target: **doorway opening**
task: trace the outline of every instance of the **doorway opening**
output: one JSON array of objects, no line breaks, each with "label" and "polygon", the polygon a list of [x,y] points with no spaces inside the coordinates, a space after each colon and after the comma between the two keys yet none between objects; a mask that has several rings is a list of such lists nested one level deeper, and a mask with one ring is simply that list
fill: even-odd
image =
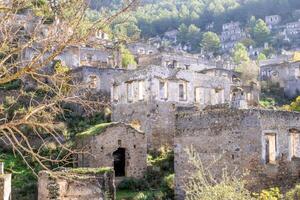
[{"label": "doorway opening", "polygon": [[113,154],[114,162],[114,166],[115,176],[117,177],[121,177],[125,176],[125,157],[126,159],[125,151],[126,153],[125,148],[118,148]]}]

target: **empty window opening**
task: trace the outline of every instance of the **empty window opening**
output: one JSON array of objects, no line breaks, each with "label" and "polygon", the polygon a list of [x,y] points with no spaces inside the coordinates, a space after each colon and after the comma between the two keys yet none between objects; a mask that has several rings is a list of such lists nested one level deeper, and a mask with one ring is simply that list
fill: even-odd
[{"label": "empty window opening", "polygon": [[203,105],[205,104],[205,100],[204,96],[205,98],[204,90],[203,88],[197,87],[194,92],[195,92],[195,103],[200,103],[198,104]]},{"label": "empty window opening", "polygon": [[266,135],[265,133],[264,139],[265,145],[264,143],[265,151],[265,161],[268,165],[268,163],[274,164],[276,161],[276,154],[277,150],[276,139],[276,134],[274,133],[267,133]]},{"label": "empty window opening", "polygon": [[90,75],[89,78],[89,88],[95,89],[96,87],[97,89],[97,76],[95,75]]},{"label": "empty window opening", "polygon": [[160,99],[166,100],[168,97],[168,85],[166,81],[160,81],[159,84],[159,93]]},{"label": "empty window opening", "polygon": [[125,152],[126,152],[125,148],[119,148],[114,152],[113,153],[113,159],[115,160],[113,160],[115,175],[117,177],[121,177],[125,176],[125,163],[126,163],[125,161],[126,157]]},{"label": "empty window opening", "polygon": [[119,90],[117,89],[119,89],[117,85],[113,85],[113,99],[114,101],[118,101],[119,99]]},{"label": "empty window opening", "polygon": [[180,83],[179,86],[179,100],[182,101],[186,101],[187,99],[187,84],[185,83]]},{"label": "empty window opening", "polygon": [[145,90],[145,82],[143,81],[139,81],[138,84],[138,96],[139,100],[144,100]]},{"label": "empty window opening", "polygon": [[290,132],[290,142],[291,146],[290,153],[291,153],[290,157],[293,158],[300,158],[300,131],[298,131],[294,130]]},{"label": "empty window opening", "polygon": [[131,82],[129,83],[127,83],[127,98],[128,102],[132,102],[133,100],[133,83]]}]

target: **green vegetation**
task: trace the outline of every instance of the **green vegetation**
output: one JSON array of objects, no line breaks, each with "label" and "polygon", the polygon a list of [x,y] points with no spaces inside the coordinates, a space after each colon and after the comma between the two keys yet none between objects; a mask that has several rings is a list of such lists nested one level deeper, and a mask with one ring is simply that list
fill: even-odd
[{"label": "green vegetation", "polygon": [[266,189],[262,190],[259,194],[254,194],[255,197],[259,200],[278,200],[282,199],[283,195],[281,193],[280,189],[276,187],[274,188]]},{"label": "green vegetation", "polygon": [[[29,168],[28,167],[24,161],[19,155],[15,155],[11,152],[0,149],[0,160],[4,162],[5,164],[5,172],[10,173],[12,173],[12,187],[13,199],[20,200],[18,199],[26,200],[30,200],[35,199],[35,197],[37,193],[37,178],[31,169]],[[33,163],[30,158],[27,158],[29,163],[30,163],[36,168],[32,169],[37,172],[40,169],[38,165]]]},{"label": "green vegetation", "polygon": [[122,45],[121,45],[120,49],[121,47],[122,61],[122,66],[126,68],[131,65],[134,65],[135,67],[136,63],[135,59],[132,53]]},{"label": "green vegetation", "polygon": [[233,59],[236,64],[240,64],[245,62],[249,62],[250,61],[250,57],[249,59],[247,48],[241,43],[239,43],[234,47],[233,54]]},{"label": "green vegetation", "polygon": [[117,192],[117,196],[116,200],[161,200],[159,199],[164,200],[161,197],[162,195],[160,191],[139,191],[139,192],[128,190],[118,190]]},{"label": "green vegetation", "polygon": [[[226,171],[224,170],[223,174],[222,179],[218,181],[214,180],[210,175],[210,171],[202,164],[201,159],[198,153],[192,148],[186,150],[189,163],[197,170],[190,174],[186,177],[191,177],[187,181],[186,186],[185,184],[186,198],[184,199],[190,200],[194,200],[198,199],[205,200],[222,200],[227,199],[250,200],[254,200],[249,191],[245,187],[245,182],[241,179],[236,178],[234,177],[230,177]],[[211,163],[216,165],[218,163]]]},{"label": "green vegetation", "polygon": [[76,134],[76,137],[86,137],[90,136],[97,135],[101,134],[106,128],[115,123],[101,123],[103,124],[99,124],[94,126],[83,132]]},{"label": "green vegetation", "polygon": [[286,193],[286,199],[289,200],[296,200],[300,199],[300,184],[297,184],[297,185]]},{"label": "green vegetation", "polygon": [[265,42],[268,42],[270,38],[270,30],[266,24],[262,19],[258,19],[255,23],[253,27],[251,27],[251,31],[250,32],[254,41],[256,42],[256,46],[263,46]]},{"label": "green vegetation", "polygon": [[143,199],[152,200],[168,200],[174,199],[174,154],[169,147],[164,147],[159,150],[151,153],[148,157],[148,168],[146,173],[143,179],[139,179],[127,178],[123,180],[120,184],[118,188],[117,195],[117,199],[136,200]]},{"label": "green vegetation", "polygon": [[19,79],[15,80],[14,80],[8,83],[7,83],[0,85],[0,90],[15,90],[20,89],[22,85],[22,81]]},{"label": "green vegetation", "polygon": [[211,32],[207,32],[203,34],[203,38],[201,44],[202,47],[204,51],[209,52],[207,53],[211,52],[216,53],[220,48],[220,40],[219,36],[215,33]]},{"label": "green vegetation", "polygon": [[102,167],[100,168],[74,168],[70,169],[70,172],[78,174],[103,174],[107,172],[112,172],[113,170],[112,168],[108,167]]},{"label": "green vegetation", "polygon": [[294,111],[300,112],[300,96],[299,96],[291,103],[289,104],[291,105],[285,105],[284,108],[285,110]]}]

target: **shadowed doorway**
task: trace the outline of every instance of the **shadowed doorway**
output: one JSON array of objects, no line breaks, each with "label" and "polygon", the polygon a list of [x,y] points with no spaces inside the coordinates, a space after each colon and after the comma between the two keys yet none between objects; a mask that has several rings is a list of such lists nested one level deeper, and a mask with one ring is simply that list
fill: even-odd
[{"label": "shadowed doorway", "polygon": [[114,165],[115,175],[117,177],[121,177],[125,176],[125,148],[118,148],[113,154],[114,161]]}]

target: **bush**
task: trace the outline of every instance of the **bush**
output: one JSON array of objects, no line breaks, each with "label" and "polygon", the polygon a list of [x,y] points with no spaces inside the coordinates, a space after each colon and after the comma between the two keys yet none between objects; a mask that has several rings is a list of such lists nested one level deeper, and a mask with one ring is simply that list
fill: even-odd
[{"label": "bush", "polygon": [[17,79],[18,80],[14,80],[10,82],[0,85],[0,90],[16,90],[21,88],[22,82],[21,80]]},{"label": "bush", "polygon": [[282,195],[279,188],[275,187],[275,188],[266,189],[261,191],[259,195],[253,195],[258,197],[257,198],[257,199],[262,200],[278,200],[282,198]]},{"label": "bush", "polygon": [[141,191],[148,190],[149,188],[149,186],[147,182],[143,179],[127,178],[126,178],[122,181],[121,182],[118,187],[119,190],[124,190],[137,191]]},{"label": "bush", "polygon": [[289,200],[300,200],[300,184],[297,185],[292,189],[286,193],[286,199]]},{"label": "bush", "polygon": [[223,200],[227,199],[242,200],[251,200],[255,199],[251,197],[251,193],[246,189],[244,181],[235,177],[229,177],[225,170],[223,173],[222,179],[218,181],[212,178],[211,174],[209,170],[205,168],[201,161],[199,154],[193,149],[187,149],[187,153],[188,161],[196,170],[190,174],[190,178],[186,182],[184,189],[186,193],[186,200]]}]

